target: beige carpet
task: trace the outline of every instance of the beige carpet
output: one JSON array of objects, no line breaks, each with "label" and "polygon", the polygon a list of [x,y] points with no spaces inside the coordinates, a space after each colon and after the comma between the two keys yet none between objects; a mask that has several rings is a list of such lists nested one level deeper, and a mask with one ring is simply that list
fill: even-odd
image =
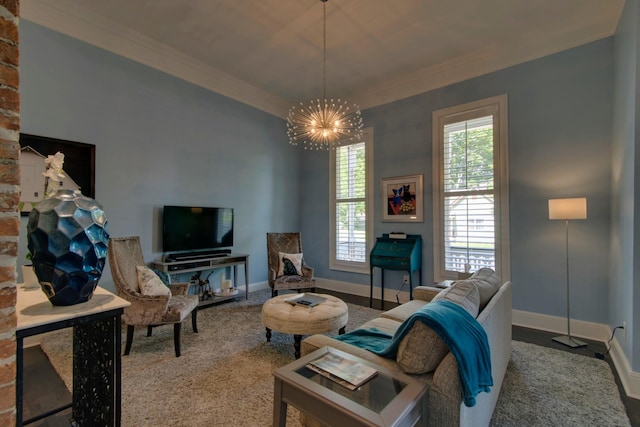
[{"label": "beige carpet", "polygon": [[[137,330],[130,355],[122,358],[122,423],[124,427],[157,426],[271,426],[272,420],[273,370],[293,360],[293,336],[274,333],[270,344],[265,341],[264,329],[260,321],[260,306],[269,296],[269,290],[252,292],[248,301],[240,300],[199,311],[199,334],[192,333],[189,321],[183,324],[182,355],[179,359],[174,355],[171,325],[157,328],[151,338],[145,337],[145,330]],[[491,426],[630,426],[610,369],[605,362],[556,350],[514,341],[512,357]],[[42,347],[69,388],[71,383],[70,331],[63,331],[43,339]],[[350,304],[347,331],[378,315],[379,311]],[[287,426],[299,426],[297,410],[290,407]]]},{"label": "beige carpet", "polygon": [[[146,337],[146,329],[136,330],[130,355],[122,357],[122,427],[161,426],[270,426],[272,422],[273,371],[294,360],[293,336],[274,332],[270,343],[266,343],[265,330],[260,319],[261,306],[270,296],[270,289],[250,293],[250,300],[240,300],[203,309],[198,314],[198,334],[192,333],[190,319],[182,325],[182,356],[176,359],[173,346],[173,327],[169,325],[154,329],[152,338]],[[47,336],[41,346],[70,390],[72,382],[72,374],[70,345],[72,341],[69,329]],[[377,310],[349,304],[349,320],[346,330],[351,330],[379,314]],[[290,406],[287,425],[298,426],[298,413]]]},{"label": "beige carpet", "polygon": [[603,360],[513,340],[513,350],[491,424],[494,427],[535,427],[548,426],[579,427],[594,426],[622,427],[631,426],[610,366]]}]

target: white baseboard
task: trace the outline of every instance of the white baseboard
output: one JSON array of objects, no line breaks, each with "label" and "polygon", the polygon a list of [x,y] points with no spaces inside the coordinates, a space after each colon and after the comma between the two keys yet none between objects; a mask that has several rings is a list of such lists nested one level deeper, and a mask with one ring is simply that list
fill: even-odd
[{"label": "white baseboard", "polygon": [[[249,292],[261,290],[270,288],[267,281],[261,281],[263,282],[250,283],[249,286]],[[244,286],[239,286],[239,289],[244,289]]]},{"label": "white baseboard", "polygon": [[[567,321],[566,317],[553,316],[524,311],[518,310],[512,310],[512,321],[513,325],[531,328],[561,334],[567,334]],[[611,335],[611,329],[606,325],[591,322],[576,320],[571,320],[571,335],[575,337],[607,342]]]},{"label": "white baseboard", "polygon": [[640,373],[632,371],[631,367],[628,360],[616,338],[615,337],[611,344],[611,350],[610,354],[620,378],[623,387],[628,397],[635,399],[640,399]]},{"label": "white baseboard", "polygon": [[[358,284],[315,277],[316,285],[319,288],[335,291],[368,298],[370,297],[370,284]],[[385,289],[385,301],[399,302],[402,303],[409,301],[409,292],[404,290],[400,291],[393,289]],[[373,299],[381,299],[381,290],[379,286],[374,286],[373,293]],[[396,301],[396,295],[398,299]]]}]

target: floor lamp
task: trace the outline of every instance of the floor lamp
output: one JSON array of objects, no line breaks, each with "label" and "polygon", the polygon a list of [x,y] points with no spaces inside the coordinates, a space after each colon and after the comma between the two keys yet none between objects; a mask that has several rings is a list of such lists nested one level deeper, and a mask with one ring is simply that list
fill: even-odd
[{"label": "floor lamp", "polygon": [[575,339],[571,336],[570,323],[570,308],[569,263],[569,233],[568,235],[569,220],[583,219],[587,219],[587,202],[586,198],[566,198],[564,199],[551,199],[548,201],[549,211],[549,220],[565,220],[566,256],[566,293],[567,315],[567,335],[553,338],[553,340],[573,348],[582,347],[588,344]]}]

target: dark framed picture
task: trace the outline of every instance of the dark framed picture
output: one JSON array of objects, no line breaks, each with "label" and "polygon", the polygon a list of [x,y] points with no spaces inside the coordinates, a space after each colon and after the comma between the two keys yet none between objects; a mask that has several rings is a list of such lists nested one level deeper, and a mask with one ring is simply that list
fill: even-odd
[{"label": "dark framed picture", "polygon": [[58,152],[64,154],[63,170],[66,177],[60,181],[61,188],[72,189],[79,189],[86,197],[95,198],[95,145],[90,144],[20,133],[20,138],[21,156],[20,154],[21,191],[20,210],[22,216],[28,216],[34,204],[43,199],[45,178],[43,174],[46,167],[44,160],[50,155],[54,155]]},{"label": "dark framed picture", "polygon": [[382,202],[383,214],[382,220],[386,222],[423,222],[423,175],[413,175],[381,179]]}]

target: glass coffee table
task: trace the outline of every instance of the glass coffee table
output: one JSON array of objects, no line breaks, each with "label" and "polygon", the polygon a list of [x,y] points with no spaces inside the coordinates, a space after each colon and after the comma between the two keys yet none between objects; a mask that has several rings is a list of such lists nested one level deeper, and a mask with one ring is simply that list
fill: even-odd
[{"label": "glass coffee table", "polygon": [[[425,385],[406,375],[383,367],[330,347],[324,347],[274,371],[274,411],[273,426],[286,426],[287,405],[290,404],[317,419],[329,425],[370,426],[410,426],[421,425],[425,413],[423,397],[425,390]],[[328,352],[336,354],[346,359],[358,362],[375,368],[379,373],[353,391],[337,382],[322,375],[307,367],[309,363],[322,357]]]}]

